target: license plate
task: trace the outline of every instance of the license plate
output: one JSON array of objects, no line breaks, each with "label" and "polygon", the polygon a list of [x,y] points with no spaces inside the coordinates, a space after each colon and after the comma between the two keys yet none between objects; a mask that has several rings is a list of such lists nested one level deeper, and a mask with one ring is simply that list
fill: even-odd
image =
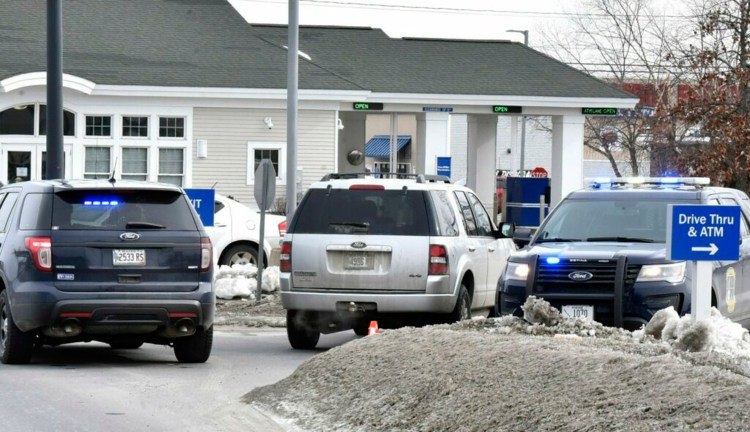
[{"label": "license plate", "polygon": [[590,305],[562,305],[562,314],[564,318],[571,319],[576,319],[580,318],[591,322],[594,318],[594,307]]},{"label": "license plate", "polygon": [[139,249],[127,249],[125,250],[113,250],[113,264],[117,266],[117,265],[128,266],[144,266],[146,263],[146,255],[145,250]]},{"label": "license plate", "polygon": [[345,269],[361,270],[372,269],[373,267],[372,259],[367,254],[359,253],[347,253],[345,260]]}]

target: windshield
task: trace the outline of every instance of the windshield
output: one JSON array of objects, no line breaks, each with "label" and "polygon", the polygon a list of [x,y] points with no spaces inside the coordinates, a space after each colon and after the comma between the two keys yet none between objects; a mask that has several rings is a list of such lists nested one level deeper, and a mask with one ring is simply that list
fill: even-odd
[{"label": "windshield", "polygon": [[605,241],[659,243],[666,243],[667,208],[669,204],[695,204],[695,201],[663,201],[647,200],[649,201],[607,199],[577,200],[571,199],[561,203],[540,228],[534,243],[561,241]]}]

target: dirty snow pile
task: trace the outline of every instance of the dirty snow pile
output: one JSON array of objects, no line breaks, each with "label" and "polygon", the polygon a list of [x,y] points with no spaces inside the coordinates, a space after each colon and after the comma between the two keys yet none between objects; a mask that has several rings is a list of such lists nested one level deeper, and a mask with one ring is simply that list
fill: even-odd
[{"label": "dirty snow pile", "polygon": [[[220,266],[215,273],[215,278],[214,285],[217,298],[225,299],[242,298],[248,298],[255,299],[257,294],[257,267],[251,264],[246,265]],[[279,277],[279,266],[272,266],[263,269],[262,280],[262,293],[269,294],[277,292],[280,286]]]},{"label": "dirty snow pile", "polygon": [[389,330],[353,341],[320,354],[305,362],[289,377],[273,385],[256,389],[244,396],[242,400],[280,419],[290,431],[567,431],[582,430],[607,431],[697,430],[730,431],[746,430],[750,415],[750,366],[750,343],[747,332],[714,310],[710,319],[696,324],[668,309],[658,313],[648,325],[636,332],[605,327],[595,322],[562,319],[559,312],[542,299],[530,298],[524,306],[525,317],[468,320],[456,324]]}]

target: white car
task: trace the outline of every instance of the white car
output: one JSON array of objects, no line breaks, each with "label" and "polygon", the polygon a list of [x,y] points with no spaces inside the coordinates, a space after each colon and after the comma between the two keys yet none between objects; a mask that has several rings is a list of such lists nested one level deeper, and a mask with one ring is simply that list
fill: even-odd
[{"label": "white car", "polygon": [[[218,265],[250,264],[257,265],[258,259],[261,214],[259,210],[244,205],[226,196],[215,194],[214,226],[205,228],[212,242],[214,253],[214,262]],[[284,234],[286,227],[286,216],[266,213],[265,218],[264,243],[265,258],[264,262],[266,266],[271,265],[272,252],[279,249],[279,243]]]}]

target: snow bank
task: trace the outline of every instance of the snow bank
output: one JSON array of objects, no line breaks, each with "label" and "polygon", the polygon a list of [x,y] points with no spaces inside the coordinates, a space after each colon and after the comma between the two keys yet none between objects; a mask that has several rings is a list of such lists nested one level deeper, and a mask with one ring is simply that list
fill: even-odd
[{"label": "snow bank", "polygon": [[[257,267],[250,264],[244,265],[220,266],[215,275],[214,286],[217,298],[230,299],[239,297],[244,298],[248,297],[255,298],[257,294]],[[273,266],[263,269],[262,293],[270,294],[278,291],[280,287],[279,272],[279,266]]]},{"label": "snow bank", "polygon": [[683,351],[696,352],[716,351],[733,356],[746,357],[750,358],[750,333],[740,325],[723,316],[718,309],[712,308],[709,319],[693,323],[690,315],[680,317],[672,306],[657,312],[648,324],[641,330],[633,333],[636,338],[648,335],[669,343],[676,349]]}]

